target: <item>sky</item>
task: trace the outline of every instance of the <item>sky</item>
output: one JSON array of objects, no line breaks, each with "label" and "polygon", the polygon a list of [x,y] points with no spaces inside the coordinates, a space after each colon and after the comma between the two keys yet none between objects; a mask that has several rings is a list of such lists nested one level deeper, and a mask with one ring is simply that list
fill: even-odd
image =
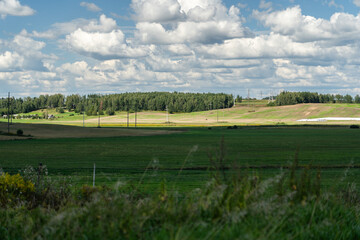
[{"label": "sky", "polygon": [[93,1],[63,0],[59,1],[37,0],[0,0],[0,97],[6,97],[8,92],[17,97],[59,93],[84,95],[92,93],[105,94],[141,91],[217,92],[260,98],[283,91],[306,91],[337,94],[360,95],[360,13],[360,0],[279,0],[275,1],[259,0],[101,0]]}]

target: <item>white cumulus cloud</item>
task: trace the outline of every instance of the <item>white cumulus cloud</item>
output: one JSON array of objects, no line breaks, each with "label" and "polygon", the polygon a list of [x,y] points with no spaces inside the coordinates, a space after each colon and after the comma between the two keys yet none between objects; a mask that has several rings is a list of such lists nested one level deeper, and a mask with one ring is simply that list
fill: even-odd
[{"label": "white cumulus cloud", "polygon": [[18,53],[14,52],[7,51],[2,54],[0,52],[0,71],[8,72],[16,70],[21,67],[24,60]]},{"label": "white cumulus cloud", "polygon": [[298,43],[291,40],[288,36],[284,36],[277,34],[271,34],[269,35],[261,35],[254,38],[246,38],[226,40],[223,44],[216,44],[208,46],[204,45],[198,49],[203,55],[215,58],[222,58],[226,59],[237,58],[270,58],[293,57],[312,57],[317,55],[320,51],[316,45],[312,43]]},{"label": "white cumulus cloud", "polygon": [[308,41],[331,40],[335,40],[339,41],[346,40],[357,40],[360,33],[360,15],[355,16],[351,14],[340,12],[334,13],[329,20],[303,15],[300,6],[295,6],[281,11],[269,12],[260,12],[255,10],[253,14],[256,18],[262,22],[265,26],[270,28],[273,32],[290,36],[296,41],[304,42]]},{"label": "white cumulus cloud", "polygon": [[181,6],[177,0],[132,0],[131,6],[135,12],[134,18],[138,21],[143,22],[166,22],[178,20],[184,17],[182,12],[180,11]]},{"label": "white cumulus cloud", "polygon": [[218,42],[222,42],[227,39],[239,38],[251,35],[251,32],[246,28],[242,26],[242,20],[239,8],[232,6],[228,9],[220,0],[173,0],[169,1],[159,0],[132,0],[132,6],[136,14],[136,18],[138,22],[136,25],[137,30],[136,37],[146,44],[170,44],[193,43],[204,43],[206,44]]},{"label": "white cumulus cloud", "polygon": [[36,12],[33,9],[28,6],[21,5],[21,3],[17,0],[0,0],[0,15],[3,19],[4,18],[8,15],[17,16],[27,16],[32,15]]},{"label": "white cumulus cloud", "polygon": [[88,10],[90,11],[97,12],[102,11],[102,9],[95,4],[94,3],[82,2],[81,1],[80,6],[84,7]]},{"label": "white cumulus cloud", "polygon": [[146,55],[146,50],[143,48],[134,48],[130,47],[125,43],[123,31],[119,30],[114,30],[108,33],[94,32],[88,32],[83,30],[79,28],[72,33],[66,36],[66,42],[71,49],[81,54],[91,56],[95,58],[102,59],[126,58],[133,58],[140,57]]},{"label": "white cumulus cloud", "polygon": [[57,23],[53,24],[50,29],[44,32],[40,32],[34,31],[29,35],[34,37],[41,38],[54,39],[64,35],[70,34],[80,28],[90,32],[110,32],[113,30],[118,28],[116,21],[114,19],[106,17],[103,13],[98,19],[86,19],[78,18],[80,19],[75,19],[69,22]]}]

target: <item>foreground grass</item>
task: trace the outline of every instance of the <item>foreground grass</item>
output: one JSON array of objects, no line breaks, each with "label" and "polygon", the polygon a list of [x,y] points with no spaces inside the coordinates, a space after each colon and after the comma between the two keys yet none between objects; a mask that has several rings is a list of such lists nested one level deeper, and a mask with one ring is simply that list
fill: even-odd
[{"label": "foreground grass", "polygon": [[[44,188],[39,187],[37,205],[30,208],[26,201],[12,207],[3,206],[0,210],[0,239],[239,239],[360,239],[360,197],[358,189],[355,185],[349,185],[339,192],[321,191],[319,183],[319,175],[311,177],[305,169],[300,175],[294,175],[292,170],[261,182],[258,175],[249,174],[245,171],[230,175],[224,174],[219,168],[210,180],[200,188],[184,193],[173,191],[172,186],[164,182],[155,193],[144,193],[136,186],[130,188],[119,183],[112,188],[100,187],[94,188],[85,186],[79,191],[64,195],[54,188],[50,195],[53,200],[61,198],[57,205],[45,200],[49,191],[43,192]],[[37,202],[31,198],[29,202]]]}]

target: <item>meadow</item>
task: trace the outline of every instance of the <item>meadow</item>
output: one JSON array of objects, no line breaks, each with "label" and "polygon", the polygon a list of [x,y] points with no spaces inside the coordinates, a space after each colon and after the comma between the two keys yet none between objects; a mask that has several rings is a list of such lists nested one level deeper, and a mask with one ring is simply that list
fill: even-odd
[{"label": "meadow", "polygon": [[[360,104],[345,104],[341,103],[327,104],[302,104],[283,106],[279,106],[267,107],[267,101],[261,100],[247,100],[231,108],[204,111],[188,113],[180,113],[168,114],[164,111],[144,111],[136,113],[133,112],[129,113],[129,126],[135,127],[135,114],[136,118],[137,127],[190,127],[213,126],[222,126],[241,125],[245,126],[258,125],[302,125],[303,123],[296,120],[305,119],[331,117],[360,117]],[[53,109],[45,109],[24,114],[27,115],[36,115],[43,116],[43,113],[52,114],[56,117],[52,120],[38,119],[13,119],[13,123],[23,123],[54,124],[80,126],[93,127],[98,127],[99,119],[97,116],[88,116],[73,112],[58,113]],[[100,126],[107,127],[115,126],[122,127],[127,126],[127,113],[119,111],[114,116],[103,115],[100,117]],[[342,125],[359,124],[355,121],[326,121],[328,122],[313,123],[311,124],[331,125],[338,124]],[[6,119],[0,119],[0,122],[6,122]]]},{"label": "meadow", "polygon": [[[66,112],[57,116],[56,120],[16,119],[10,127],[12,135],[6,135],[7,126],[3,119],[0,123],[0,168],[5,174],[0,175],[0,239],[205,239],[360,239],[360,193],[358,187],[360,183],[360,152],[359,145],[360,129],[349,127],[350,122],[332,122],[312,125],[296,123],[294,119],[306,117],[325,117],[340,114],[352,117],[358,117],[359,106],[342,104],[323,106],[304,104],[298,106],[268,107],[250,102],[230,109],[184,114],[170,114],[170,123],[165,122],[166,112],[143,112],[138,114],[141,125],[126,127],[126,113],[102,117],[103,124],[97,129],[97,117],[87,117],[86,127],[82,128],[82,115]],[[24,129],[24,136],[15,136],[18,128]],[[96,168],[95,187],[92,187],[94,164]],[[40,175],[38,169],[39,162],[44,165]]]},{"label": "meadow", "polygon": [[[230,169],[242,168],[252,172],[261,172],[263,176],[272,176],[277,174],[284,168],[291,166],[296,154],[301,166],[322,167],[323,186],[333,186],[334,182],[338,183],[347,170],[347,180],[359,182],[355,175],[359,172],[360,162],[360,149],[358,148],[359,130],[346,127],[313,127],[239,127],[235,129],[224,127],[182,128],[178,129],[174,128],[172,133],[167,134],[144,136],[128,136],[93,138],[62,138],[21,140],[0,142],[1,159],[1,167],[6,171],[15,173],[29,165],[36,168],[40,162],[47,166],[49,174],[53,176],[63,175],[71,176],[75,185],[92,184],[92,178],[93,164],[96,164],[97,185],[105,184],[110,185],[119,181],[127,183],[135,183],[142,179],[152,185],[158,185],[163,180],[174,183],[180,189],[186,190],[198,187],[205,183],[211,175],[211,159],[215,160],[220,153],[220,140],[224,138],[224,165]],[[164,128],[147,128],[147,131],[164,131]],[[131,129],[135,131],[145,131],[141,129]]]}]

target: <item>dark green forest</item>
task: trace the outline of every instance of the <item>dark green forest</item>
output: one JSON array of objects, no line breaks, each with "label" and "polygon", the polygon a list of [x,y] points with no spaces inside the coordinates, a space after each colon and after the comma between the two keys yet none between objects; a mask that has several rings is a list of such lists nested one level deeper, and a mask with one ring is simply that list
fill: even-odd
[{"label": "dark green forest", "polygon": [[[232,107],[234,103],[234,98],[232,94],[216,93],[206,93],[152,92],[137,92],[135,93],[126,93],[105,95],[93,94],[82,96],[76,94],[65,96],[61,94],[47,95],[41,95],[38,97],[10,98],[10,110],[13,114],[22,113],[26,113],[37,110],[49,108],[57,108],[60,112],[65,108],[70,111],[81,112],[85,111],[86,115],[94,115],[106,113],[112,115],[117,111],[144,111],[148,110],[157,111],[165,111],[167,108],[170,113],[177,112],[188,112],[203,111],[211,109],[219,109]],[[4,115],[8,113],[8,106],[9,102],[8,98],[0,98],[0,114]]]},{"label": "dark green forest", "polygon": [[275,105],[279,106],[286,105],[291,105],[305,103],[360,103],[360,96],[356,95],[354,98],[350,95],[349,94],[345,95],[335,94],[337,95],[327,94],[320,94],[312,92],[288,92],[284,91],[286,92],[281,92],[277,97],[276,95]]}]

